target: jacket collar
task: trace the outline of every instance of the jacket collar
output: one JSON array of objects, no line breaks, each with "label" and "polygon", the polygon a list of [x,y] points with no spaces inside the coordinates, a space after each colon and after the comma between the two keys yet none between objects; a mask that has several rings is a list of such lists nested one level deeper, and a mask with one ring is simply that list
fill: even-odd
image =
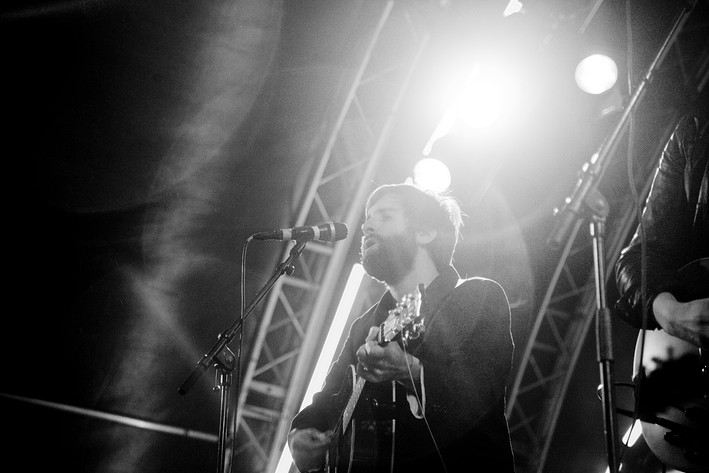
[{"label": "jacket collar", "polygon": [[[426,316],[441,303],[441,302],[457,285],[460,279],[459,274],[453,266],[447,265],[439,274],[424,290],[422,301],[421,312]],[[379,303],[377,310],[377,314],[383,320],[391,309],[395,308],[398,301],[395,300],[390,291],[386,291]]]}]

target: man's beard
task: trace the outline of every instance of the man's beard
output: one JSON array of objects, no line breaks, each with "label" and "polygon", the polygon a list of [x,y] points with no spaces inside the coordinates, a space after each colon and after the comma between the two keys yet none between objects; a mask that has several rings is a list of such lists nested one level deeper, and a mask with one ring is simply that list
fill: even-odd
[{"label": "man's beard", "polygon": [[381,282],[391,285],[397,284],[407,275],[413,266],[417,248],[415,237],[412,232],[405,231],[396,235],[385,237],[369,237],[375,239],[376,247],[365,251],[363,238],[361,250],[361,262],[366,272],[372,277]]}]

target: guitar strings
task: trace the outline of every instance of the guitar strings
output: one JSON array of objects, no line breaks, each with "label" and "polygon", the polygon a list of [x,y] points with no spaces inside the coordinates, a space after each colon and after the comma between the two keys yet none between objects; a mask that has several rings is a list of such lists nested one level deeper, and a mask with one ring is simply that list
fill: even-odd
[{"label": "guitar strings", "polygon": [[444,459],[437,442],[429,423],[425,411],[425,407],[421,401],[421,397],[416,387],[416,384],[408,357],[409,353],[406,349],[406,343],[401,343],[405,355],[405,359],[410,380],[412,384],[414,394],[420,407],[421,405],[422,416],[434,446],[443,468],[446,473],[448,472]]}]

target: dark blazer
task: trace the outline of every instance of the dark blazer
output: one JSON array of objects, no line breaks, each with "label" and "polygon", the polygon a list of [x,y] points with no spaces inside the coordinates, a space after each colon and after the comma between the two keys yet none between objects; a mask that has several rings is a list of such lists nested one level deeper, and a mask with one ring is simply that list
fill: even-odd
[{"label": "dark blazer", "polygon": [[[446,464],[447,472],[514,472],[513,456],[505,412],[505,388],[511,371],[514,347],[510,326],[511,320],[508,300],[501,286],[490,279],[474,278],[462,281],[453,267],[448,267],[426,288],[422,306],[425,323],[425,333],[407,349],[423,364],[423,377],[419,395],[425,396],[425,419],[415,418],[406,399],[406,388],[396,382],[396,439],[394,468],[396,472],[443,472],[442,461]],[[314,396],[313,403],[298,414],[291,423],[294,428],[315,427],[323,432],[334,426],[343,407],[343,400],[337,395],[350,364],[357,364],[356,351],[365,339],[370,327],[379,325],[397,303],[388,291],[378,303],[353,323],[347,340],[337,360],[331,368],[322,391]],[[367,396],[385,398],[391,395],[391,382],[366,385]]]}]

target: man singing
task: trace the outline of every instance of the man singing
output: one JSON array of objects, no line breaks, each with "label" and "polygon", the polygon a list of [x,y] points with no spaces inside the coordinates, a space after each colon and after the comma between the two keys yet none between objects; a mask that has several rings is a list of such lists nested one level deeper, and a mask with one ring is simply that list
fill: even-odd
[{"label": "man singing", "polygon": [[[312,403],[294,417],[288,441],[294,462],[300,471],[335,470],[330,467],[338,453],[335,447],[342,431],[337,428],[350,395],[341,388],[355,366],[357,378],[364,379],[364,388],[355,409],[356,424],[346,428],[362,430],[349,446],[353,456],[338,460],[361,471],[426,472],[483,472],[514,473],[513,455],[505,413],[506,383],[511,370],[514,348],[509,304],[503,288],[493,280],[477,277],[462,279],[451,264],[461,225],[461,213],[458,203],[451,197],[422,190],[409,184],[379,186],[370,196],[366,205],[361,248],[362,264],[370,276],[386,284],[388,289],[379,302],[352,324],[344,347],[329,372],[322,390],[315,395]],[[422,296],[421,311],[423,326],[417,337],[405,342],[399,338],[387,344],[379,339],[380,326],[404,296],[415,294],[420,288]],[[357,440],[376,438],[373,445],[358,446]]]}]

